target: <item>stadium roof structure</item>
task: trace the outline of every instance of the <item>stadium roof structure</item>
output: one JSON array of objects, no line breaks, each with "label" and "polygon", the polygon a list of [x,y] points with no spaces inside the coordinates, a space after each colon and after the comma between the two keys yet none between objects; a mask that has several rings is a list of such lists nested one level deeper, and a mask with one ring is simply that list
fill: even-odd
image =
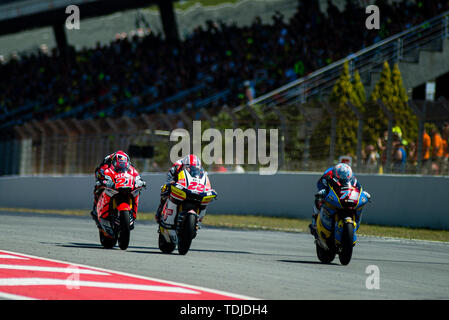
[{"label": "stadium roof structure", "polygon": [[50,26],[54,28],[57,39],[58,46],[66,44],[64,33],[64,25],[67,18],[66,7],[70,5],[77,5],[80,11],[80,20],[110,14],[121,11],[145,7],[156,4],[159,8],[165,35],[167,39],[177,41],[178,39],[178,34],[173,6],[174,0],[71,0],[0,0],[0,35],[18,32],[26,30]]}]

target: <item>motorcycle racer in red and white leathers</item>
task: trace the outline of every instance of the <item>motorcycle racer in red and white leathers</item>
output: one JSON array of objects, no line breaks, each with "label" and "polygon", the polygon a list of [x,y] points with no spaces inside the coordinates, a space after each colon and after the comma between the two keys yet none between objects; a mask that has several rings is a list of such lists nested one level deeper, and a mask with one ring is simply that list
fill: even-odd
[{"label": "motorcycle racer in red and white leathers", "polygon": [[189,171],[203,170],[200,159],[195,155],[191,154],[175,162],[168,172],[167,175],[166,182],[161,188],[161,200],[155,216],[156,221],[159,223],[160,221],[162,209],[168,196],[170,193],[170,185],[177,182],[178,174],[184,169]]},{"label": "motorcycle racer in red and white leathers", "polygon": [[146,182],[142,180],[139,173],[132,165],[129,156],[123,151],[120,150],[118,151],[106,156],[103,160],[97,167],[95,170],[95,175],[96,181],[93,193],[94,193],[94,200],[93,209],[91,212],[92,219],[95,221],[98,228],[101,228],[99,224],[98,217],[96,210],[98,200],[101,194],[105,187],[112,187],[114,183],[108,174],[108,170],[112,170],[118,173],[121,172],[126,172],[130,174],[135,177],[135,186],[138,187],[142,186],[146,187]]}]

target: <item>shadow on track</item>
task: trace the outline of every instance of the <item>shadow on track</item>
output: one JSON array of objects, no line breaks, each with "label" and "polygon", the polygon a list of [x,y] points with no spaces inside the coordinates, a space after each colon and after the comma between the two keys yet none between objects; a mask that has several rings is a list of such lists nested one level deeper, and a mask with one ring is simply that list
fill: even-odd
[{"label": "shadow on track", "polygon": [[307,264],[311,264],[328,265],[340,265],[336,263],[333,263],[325,264],[319,261],[313,261],[295,260],[276,260],[279,262],[292,263]]},{"label": "shadow on track", "polygon": [[[101,244],[85,243],[78,243],[74,242],[68,243],[56,243],[40,242],[46,244],[51,244],[59,247],[70,248],[75,248],[96,249],[104,249]],[[133,246],[129,246],[126,252],[149,254],[163,254],[158,247]],[[224,250],[192,249],[192,248],[188,251],[195,252],[199,252],[222,253],[246,254],[257,254],[252,252],[242,251]],[[141,249],[148,250],[150,251],[136,250],[134,249]],[[118,249],[118,246],[117,246],[111,249]],[[110,248],[106,250],[111,250]]]},{"label": "shadow on track", "polygon": [[42,244],[49,244],[54,245],[59,247],[76,248],[97,249],[103,249],[103,246],[100,244],[82,243],[57,243],[43,242],[39,242]]},{"label": "shadow on track", "polygon": [[[217,250],[197,249],[189,249],[189,252],[200,252],[219,253],[226,253],[245,254],[253,254],[255,253],[242,251],[222,250]],[[156,252],[142,251],[138,251],[126,250],[128,251],[138,253],[158,253],[162,254],[164,253],[160,252],[159,248],[155,248],[143,247],[143,249],[153,249],[158,251]],[[176,248],[173,254],[177,254]],[[135,248],[133,247],[129,246],[131,247],[129,248]]]},{"label": "shadow on track", "polygon": [[[72,242],[70,243],[51,243],[55,245],[55,246],[69,248],[76,248],[95,249],[104,249],[103,246],[101,244],[83,243],[78,243]],[[159,248],[153,247],[130,246],[129,246],[127,250],[125,250],[131,252],[144,253],[160,253]],[[138,251],[128,250],[131,249],[141,249],[156,250],[159,252],[149,251]],[[111,249],[120,249],[118,248],[120,247],[116,246],[115,247]],[[110,249],[105,249],[106,250],[112,250]]]}]

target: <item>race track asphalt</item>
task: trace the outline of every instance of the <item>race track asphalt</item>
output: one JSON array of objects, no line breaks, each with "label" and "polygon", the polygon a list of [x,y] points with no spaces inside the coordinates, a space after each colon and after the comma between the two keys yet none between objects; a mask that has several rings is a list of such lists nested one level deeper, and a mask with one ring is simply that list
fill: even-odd
[{"label": "race track asphalt", "polygon": [[[130,247],[124,252],[117,247],[110,250],[102,248],[99,242],[98,232],[93,221],[88,216],[82,217],[25,213],[0,212],[0,249],[47,258],[59,260],[209,288],[262,299],[287,300],[324,299],[449,299],[449,243],[366,237],[360,237],[349,266],[341,266],[337,257],[331,265],[320,264],[315,253],[315,247],[311,234],[265,231],[250,231],[203,227],[193,241],[191,249],[187,255],[163,254],[158,249],[156,223],[139,220],[131,234]],[[373,276],[369,266],[375,266],[379,276],[379,289],[367,288],[367,278]]]}]

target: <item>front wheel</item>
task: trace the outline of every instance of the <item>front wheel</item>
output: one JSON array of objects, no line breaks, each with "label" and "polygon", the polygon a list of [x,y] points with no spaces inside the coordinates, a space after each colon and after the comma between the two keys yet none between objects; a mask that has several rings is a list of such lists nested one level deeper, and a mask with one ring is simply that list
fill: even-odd
[{"label": "front wheel", "polygon": [[178,251],[180,255],[185,255],[188,251],[190,248],[192,240],[196,235],[196,230],[197,216],[194,214],[192,214],[188,213],[183,222],[183,225],[179,233],[178,238]]},{"label": "front wheel", "polygon": [[352,223],[345,223],[343,227],[342,242],[341,252],[339,254],[339,259],[342,265],[348,265],[351,259],[353,250],[353,249],[354,227]]},{"label": "front wheel", "polygon": [[128,248],[130,239],[130,215],[129,211],[121,211],[120,213],[119,211],[120,223],[120,229],[118,237],[118,242],[120,249],[125,250]]}]

